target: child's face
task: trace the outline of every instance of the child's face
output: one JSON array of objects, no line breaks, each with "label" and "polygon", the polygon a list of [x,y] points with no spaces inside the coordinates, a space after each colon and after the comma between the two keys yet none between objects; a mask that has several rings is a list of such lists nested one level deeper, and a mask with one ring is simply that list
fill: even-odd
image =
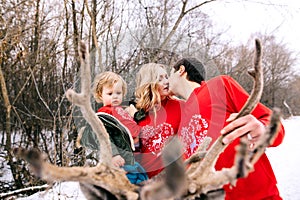
[{"label": "child's face", "polygon": [[122,102],[123,94],[122,87],[122,83],[123,82],[119,81],[116,83],[111,87],[110,87],[107,85],[106,85],[103,87],[102,96],[103,105],[105,106],[109,105],[113,106],[117,106],[121,104]]}]

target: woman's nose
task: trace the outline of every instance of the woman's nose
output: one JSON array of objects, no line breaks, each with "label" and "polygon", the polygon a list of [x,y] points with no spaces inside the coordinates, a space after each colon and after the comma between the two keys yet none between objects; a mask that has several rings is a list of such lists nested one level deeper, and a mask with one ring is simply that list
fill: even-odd
[{"label": "woman's nose", "polygon": [[167,78],[164,79],[164,84],[169,85],[169,79]]}]

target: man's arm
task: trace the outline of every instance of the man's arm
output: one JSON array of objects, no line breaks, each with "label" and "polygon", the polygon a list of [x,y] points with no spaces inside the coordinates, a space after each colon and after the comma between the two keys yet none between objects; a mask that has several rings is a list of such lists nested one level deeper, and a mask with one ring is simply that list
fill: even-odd
[{"label": "man's arm", "polygon": [[[232,121],[231,121],[237,113],[233,113],[226,121],[231,122],[221,130],[221,134],[222,134],[226,135],[222,141],[226,144],[239,137],[243,136],[247,137],[254,143],[258,141],[260,137],[264,134],[266,129],[266,125],[254,116],[250,114]],[[270,146],[277,146],[282,143],[284,136],[285,131],[283,126],[281,122],[277,137],[274,141]],[[251,134],[248,137],[247,134]]]},{"label": "man's arm", "polygon": [[[227,97],[227,102],[232,113],[229,117],[226,122],[229,123],[221,130],[221,134],[228,134],[224,139],[223,143],[227,143],[239,137],[249,134],[248,138],[255,143],[259,139],[261,135],[265,133],[266,126],[269,124],[272,111],[261,103],[259,103],[251,113],[251,114],[240,118],[236,120],[232,121],[236,116],[235,112],[239,112],[242,107],[247,100],[249,96],[247,92],[233,79],[229,77],[223,77],[223,82],[226,89]],[[281,122],[278,134],[274,141],[270,146],[277,146],[282,143],[284,137],[285,131]]]}]

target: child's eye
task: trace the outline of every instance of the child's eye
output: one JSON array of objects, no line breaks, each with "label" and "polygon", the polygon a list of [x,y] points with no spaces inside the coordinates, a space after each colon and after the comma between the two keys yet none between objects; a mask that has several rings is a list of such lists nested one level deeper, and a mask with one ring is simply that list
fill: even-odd
[{"label": "child's eye", "polygon": [[112,93],[111,91],[110,93],[107,94],[111,96],[112,94]]}]

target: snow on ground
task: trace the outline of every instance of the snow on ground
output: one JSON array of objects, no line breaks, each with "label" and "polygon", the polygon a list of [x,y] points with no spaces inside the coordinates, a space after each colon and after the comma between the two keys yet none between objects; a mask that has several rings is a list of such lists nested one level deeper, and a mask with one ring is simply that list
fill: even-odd
[{"label": "snow on ground", "polygon": [[267,148],[267,154],[273,167],[273,169],[277,178],[278,185],[281,195],[284,200],[291,200],[300,199],[300,172],[299,168],[300,164],[300,159],[299,155],[300,151],[300,115],[283,121],[286,133],[283,143],[279,146],[275,148]]},{"label": "snow on ground", "polygon": [[57,183],[55,186],[48,190],[41,192],[36,193],[28,197],[20,198],[17,199],[19,200],[37,200],[41,199],[46,200],[84,200],[86,199],[80,189],[79,183],[77,182],[60,182],[62,183]]},{"label": "snow on ground", "polygon": [[[283,121],[285,127],[286,133],[285,139],[281,145],[275,148],[271,148],[267,149],[267,154],[273,167],[275,173],[277,177],[278,185],[281,195],[284,200],[291,200],[300,199],[300,170],[297,169],[300,165],[300,160],[299,156],[300,148],[300,133],[297,131],[300,131],[300,115]],[[85,199],[83,195],[80,190],[79,184],[76,182],[63,182],[65,183],[56,184],[53,188],[46,191],[37,193],[29,197],[23,198],[19,198],[19,200],[33,200],[40,199],[51,200],[55,199],[68,200],[72,199],[77,200],[83,200]]]}]

